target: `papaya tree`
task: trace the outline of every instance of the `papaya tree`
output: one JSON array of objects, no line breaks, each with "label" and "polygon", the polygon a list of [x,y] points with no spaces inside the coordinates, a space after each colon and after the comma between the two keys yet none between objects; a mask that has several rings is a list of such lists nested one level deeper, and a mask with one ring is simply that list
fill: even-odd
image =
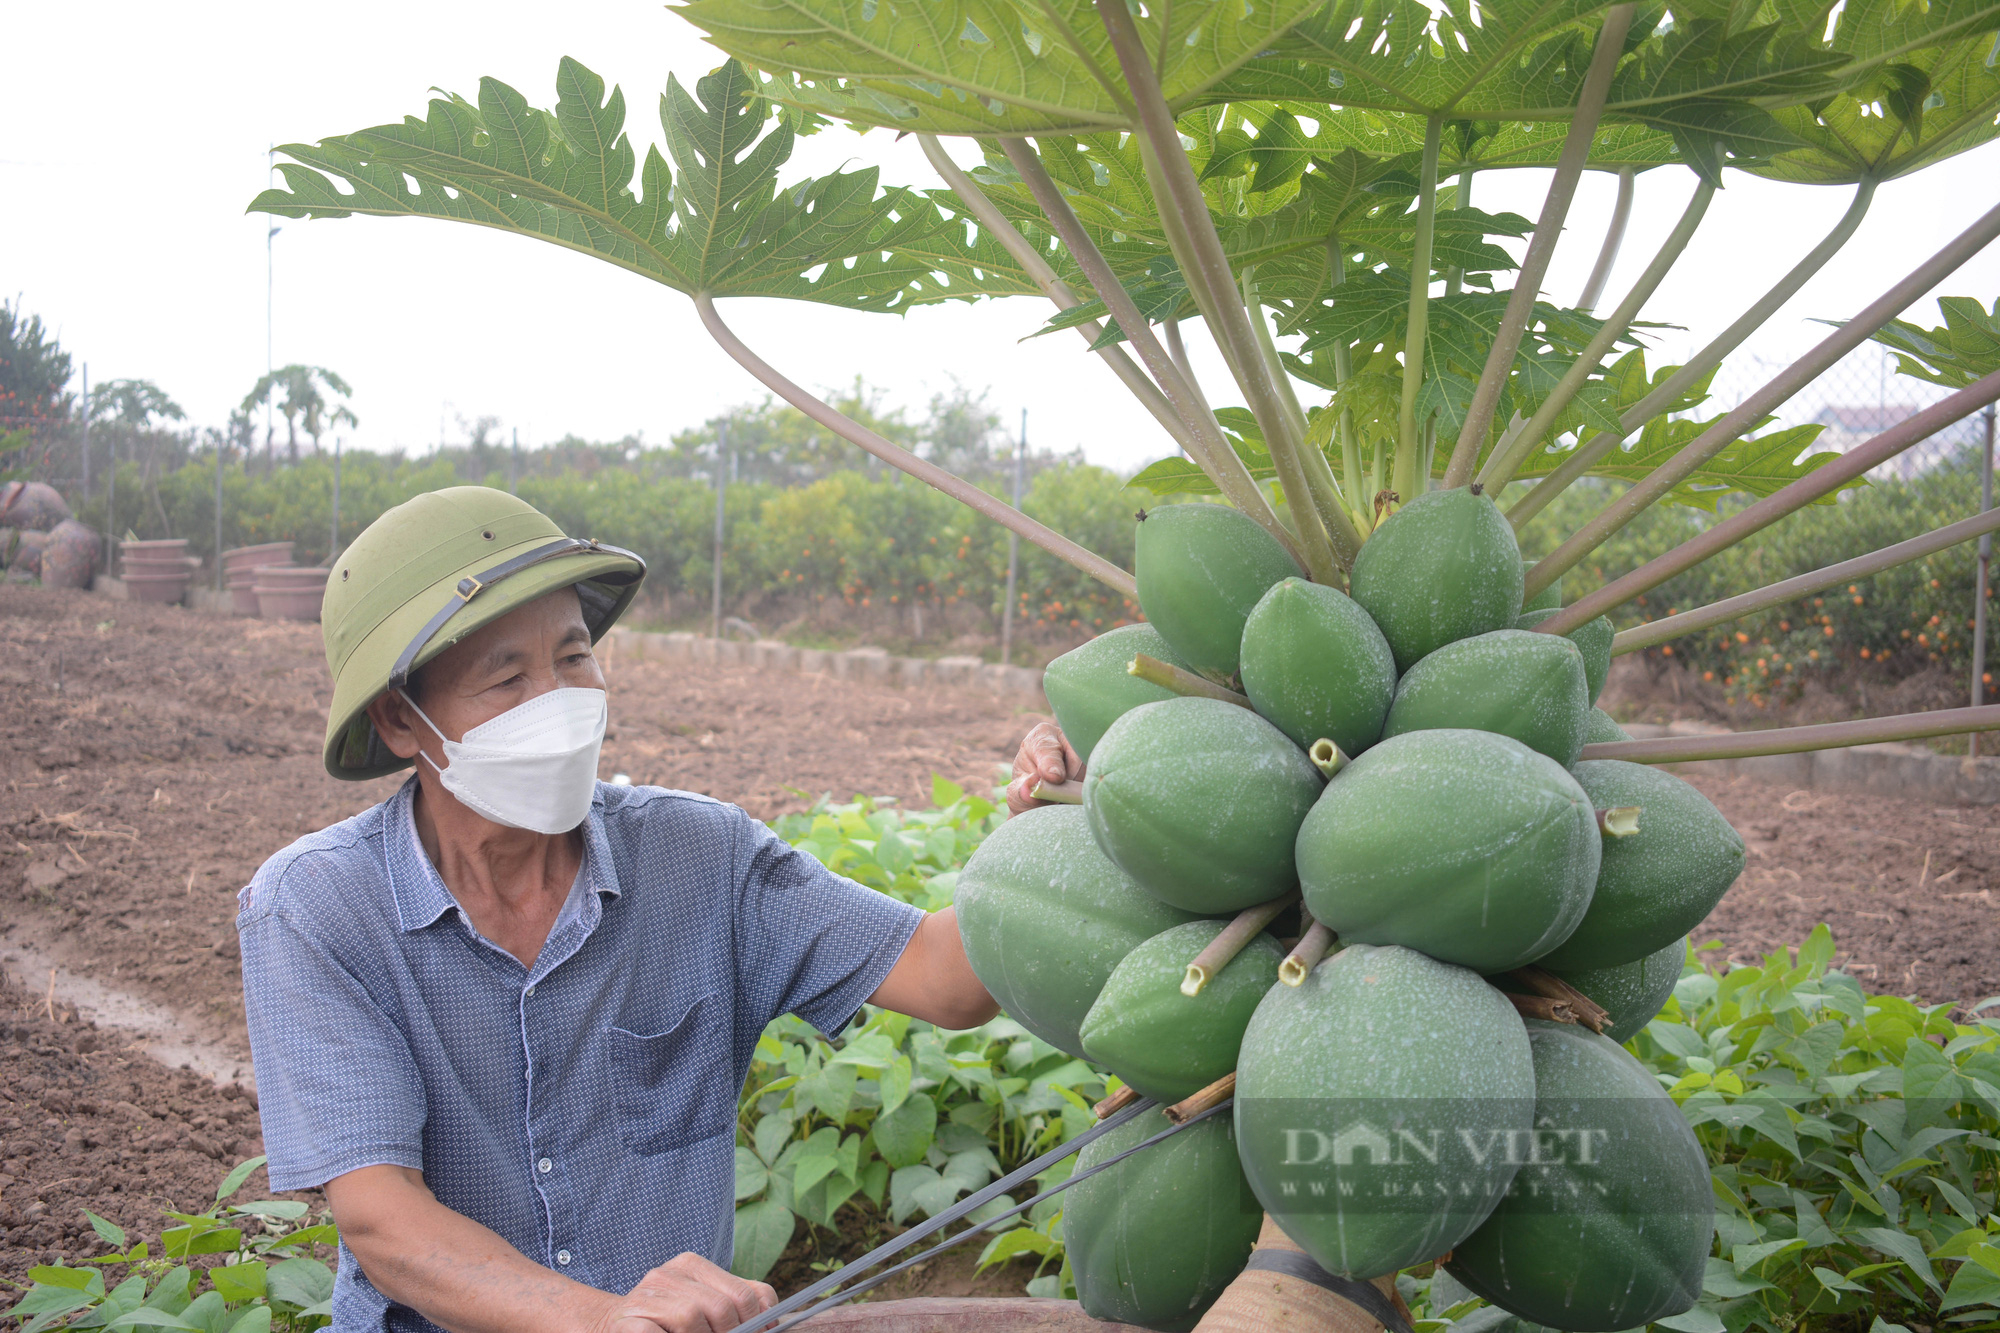
[{"label": "papaya tree", "polygon": [[[1848,244],[1880,187],[2000,135],[2000,0],[1856,0],[1654,7],[1590,0],[691,0],[677,9],[730,58],[689,86],[670,76],[659,104],[661,147],[633,147],[623,93],[566,58],[552,110],[489,78],[473,100],[439,95],[421,117],[281,149],[285,182],[251,207],[288,217],[429,216],[516,232],[597,257],[687,294],[704,329],[751,375],[812,419],[1139,602],[1148,623],[1115,631],[1049,668],[1049,698],[1088,767],[984,846],[959,885],[960,924],[980,977],[1037,1037],[1173,1091],[1232,1069],[1163,1115],[1187,1123],[1236,1085],[1235,1164],[1097,1176],[1082,1216],[1147,1214],[1189,1173],[1253,1192],[1296,1249],[1364,1305],[1399,1267],[1441,1259],[1463,1288],[1538,1323],[1622,1329],[1687,1310],[1702,1294],[1713,1202],[1680,1113],[1603,1033],[1631,1033],[1667,1001],[1682,941],[1741,872],[1743,844],[1698,792],[1648,765],[2000,728],[2000,705],[1727,736],[1632,741],[1593,706],[1611,659],[2000,528],[1999,513],[1615,636],[1607,615],[2000,398],[2000,346],[1958,329],[1920,331],[1899,318],[2000,234],[2000,203],[1874,298],[1729,412],[1701,413],[1715,369]],[[1074,332],[1159,425],[1164,457],[1135,480],[1166,502],[1140,514],[1135,571],[1122,569],[837,412],[733,333],[721,310],[733,296],[783,297],[893,315],[927,304],[1031,295],[1054,305],[1043,333]],[[1607,1182],[1573,1158],[1545,1192],[1512,1190],[1517,1161],[1483,1156],[1441,1197],[1408,1170],[1390,1182],[1404,1209],[1292,1203],[1288,1155],[1304,1131],[1269,1116],[1371,1096],[1406,1107],[1381,1153],[1467,1134],[1514,1136],[1599,1101],[1630,1150]],[[1846,192],[1846,212],[1683,365],[1650,364],[1641,322],[1732,172]],[[1264,1240],[1222,1213],[1134,1241],[1072,1233],[1077,1285],[1107,1316],[1186,1327]],[[1953,392],[1843,455],[1811,451],[1814,427],[1774,428],[1783,405],[1849,351],[1879,336]],[[916,135],[943,188],[885,185],[874,167],[781,182],[796,137],[831,122]],[[1566,605],[1561,578],[1653,504],[1716,507],[1743,497],[1693,539]],[[1552,301],[1544,282],[1584,171],[1615,173],[1620,199],[1578,302]],[[1676,225],[1615,302],[1604,292],[1644,175],[1685,170],[1697,181]],[[1611,480],[1603,507],[1525,567],[1516,537],[1583,477]],[[1479,177],[1533,167],[1550,173],[1536,218],[1480,208]],[[1097,1271],[1180,1243],[1207,1256],[1149,1293]],[[1383,1159],[1363,1135],[1320,1159],[1335,1201]],[[1199,383],[1182,328],[1201,321],[1233,384]],[[1229,972],[1271,962],[1260,933],[1296,935],[1272,985]],[[1624,1200],[1574,1214],[1528,1197]],[[1537,1272],[1506,1263],[1508,1244],[1536,1246]]]}]

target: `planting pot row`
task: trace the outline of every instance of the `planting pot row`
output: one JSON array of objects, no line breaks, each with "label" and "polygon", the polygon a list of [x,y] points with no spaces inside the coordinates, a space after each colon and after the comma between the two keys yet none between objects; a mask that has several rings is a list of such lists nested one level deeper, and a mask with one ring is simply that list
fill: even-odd
[{"label": "planting pot row", "polygon": [[123,540],[119,543],[120,569],[128,594],[133,600],[155,604],[176,604],[184,601],[198,563],[186,555],[187,539]]},{"label": "planting pot row", "polygon": [[259,615],[266,619],[316,621],[320,619],[328,570],[320,567],[298,567],[286,565],[257,566],[251,591],[256,599]]},{"label": "planting pot row", "polygon": [[256,590],[260,570],[275,566],[291,567],[294,543],[287,541],[234,548],[223,553],[223,563],[226,585],[230,594],[232,610],[238,615],[255,616],[263,614]]}]

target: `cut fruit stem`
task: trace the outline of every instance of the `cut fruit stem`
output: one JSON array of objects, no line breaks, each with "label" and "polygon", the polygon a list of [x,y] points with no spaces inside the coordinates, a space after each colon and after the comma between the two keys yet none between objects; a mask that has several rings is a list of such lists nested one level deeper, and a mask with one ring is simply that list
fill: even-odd
[{"label": "cut fruit stem", "polygon": [[1184,696],[1216,699],[1248,709],[1253,708],[1246,695],[1215,683],[1193,672],[1145,654],[1138,654],[1128,664],[1128,674]]},{"label": "cut fruit stem", "polygon": [[1323,923],[1315,920],[1281,964],[1279,974],[1281,982],[1292,987],[1299,987],[1326,955],[1336,938],[1335,933]]},{"label": "cut fruit stem", "polygon": [[1632,836],[1640,831],[1639,820],[1643,807],[1627,806],[1602,809],[1595,811],[1598,828],[1603,836],[1618,838]]},{"label": "cut fruit stem", "polygon": [[1583,1025],[1581,1014],[1570,1001],[1537,995],[1525,996],[1509,992],[1501,992],[1523,1018],[1533,1018],[1574,1025]]},{"label": "cut fruit stem", "polygon": [[1506,973],[1509,978],[1533,993],[1536,997],[1567,1006],[1576,1016],[1574,1020],[1560,1019],[1555,1021],[1576,1021],[1601,1033],[1611,1023],[1611,1014],[1566,981],[1541,967],[1531,965]]},{"label": "cut fruit stem", "polygon": [[1209,982],[1277,916],[1300,897],[1297,890],[1275,899],[1243,910],[1189,963],[1179,989],[1183,995],[1191,998],[1199,995]]},{"label": "cut fruit stem", "polygon": [[1096,1119],[1101,1121],[1106,1119],[1138,1100],[1139,1094],[1135,1088],[1127,1084],[1094,1105],[1093,1114]]},{"label": "cut fruit stem", "polygon": [[1331,739],[1321,738],[1313,743],[1308,752],[1309,759],[1325,778],[1330,779],[1352,761]]},{"label": "cut fruit stem", "polygon": [[1231,1100],[1234,1094],[1237,1076],[1235,1072],[1231,1072],[1183,1100],[1164,1109],[1163,1115],[1172,1123],[1181,1124],[1204,1112]]},{"label": "cut fruit stem", "polygon": [[1072,780],[1057,784],[1039,782],[1032,793],[1033,799],[1068,805],[1081,805],[1083,801],[1083,789],[1080,781]]}]

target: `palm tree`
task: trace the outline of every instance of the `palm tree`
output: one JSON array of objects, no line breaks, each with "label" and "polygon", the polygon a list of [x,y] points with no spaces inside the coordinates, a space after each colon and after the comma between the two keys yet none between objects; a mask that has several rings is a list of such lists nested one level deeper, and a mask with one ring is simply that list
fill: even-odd
[{"label": "palm tree", "polygon": [[[358,420],[346,404],[329,398],[329,393],[349,398],[353,390],[338,374],[324,368],[293,363],[263,375],[240,406],[247,413],[267,404],[274,406],[287,422],[289,461],[295,464],[299,457],[297,434],[302,422],[318,452],[320,434],[335,424],[356,425]],[[267,463],[272,455],[273,441],[267,433]]]},{"label": "palm tree", "polygon": [[183,409],[150,380],[119,379],[105,382],[90,395],[90,414],[93,422],[108,421],[120,423],[138,431],[152,427],[155,417],[176,422],[186,418]]}]

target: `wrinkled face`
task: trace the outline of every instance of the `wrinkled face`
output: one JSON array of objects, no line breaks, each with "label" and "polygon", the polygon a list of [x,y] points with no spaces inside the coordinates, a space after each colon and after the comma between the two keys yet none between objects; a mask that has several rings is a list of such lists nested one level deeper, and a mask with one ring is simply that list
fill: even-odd
[{"label": "wrinkled face", "polygon": [[[562,588],[527,603],[470,635],[425,665],[412,681],[409,694],[447,738],[457,741],[468,731],[542,694],[565,687],[606,689],[605,679],[594,656],[578,597],[572,588]],[[438,738],[401,698],[391,693],[370,704],[369,713],[385,743],[398,757],[413,758],[421,748],[439,765],[445,763]]]}]

